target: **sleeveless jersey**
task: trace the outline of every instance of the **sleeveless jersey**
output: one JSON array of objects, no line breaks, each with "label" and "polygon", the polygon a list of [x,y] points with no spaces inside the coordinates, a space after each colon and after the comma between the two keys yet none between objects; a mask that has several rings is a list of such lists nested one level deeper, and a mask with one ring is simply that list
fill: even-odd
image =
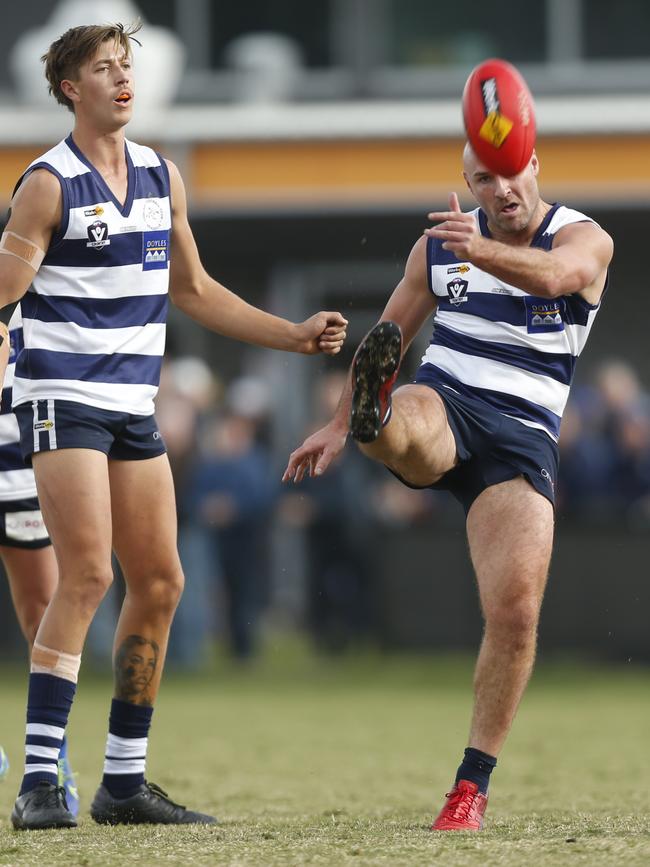
[{"label": "sleeveless jersey", "polygon": [[165,341],[165,326],[168,302],[169,246],[171,225],[169,175],[165,162],[151,149],[126,141],[125,150],[128,172],[127,197],[122,206],[102,178],[69,136],[29,166],[19,182],[36,168],[46,168],[58,178],[62,189],[62,223],[50,244],[38,273],[21,303],[24,326],[24,348],[17,363],[14,384],[14,406],[41,399],[63,399],[115,411],[144,415],[153,414]]},{"label": "sleeveless jersey", "polygon": [[0,414],[0,502],[19,500],[37,496],[33,470],[26,467],[21,453],[19,428],[17,420],[11,409],[12,399],[12,389],[16,360],[21,351],[23,343],[23,332],[19,305],[9,321],[10,341],[10,354],[2,391]]},{"label": "sleeveless jersey", "polygon": [[[568,397],[577,357],[583,349],[600,305],[590,305],[577,294],[551,299],[530,294],[456,258],[438,239],[429,239],[427,246],[427,267],[430,290],[437,296],[438,304],[434,319],[434,333],[422,362],[441,386],[484,401],[497,411],[530,427],[541,429],[557,442],[561,419]],[[593,219],[556,203],[545,217],[530,246],[550,251],[556,231],[569,224]],[[490,236],[486,215],[479,208],[474,213],[483,236]]]}]

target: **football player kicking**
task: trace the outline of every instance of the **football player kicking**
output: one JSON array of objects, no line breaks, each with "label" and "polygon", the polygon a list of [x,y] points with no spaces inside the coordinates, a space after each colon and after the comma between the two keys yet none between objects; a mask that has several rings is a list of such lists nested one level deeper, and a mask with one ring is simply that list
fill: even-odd
[{"label": "football player kicking", "polygon": [[[552,550],[559,428],[575,366],[600,306],[613,249],[611,237],[587,216],[565,206],[542,201],[537,182],[539,164],[535,153],[519,175],[507,178],[490,171],[467,145],[464,154],[464,180],[480,206],[470,214],[461,212],[456,194],[450,196],[450,210],[428,215],[436,223],[414,244],[403,276],[377,324],[359,347],[335,417],[291,455],[284,478],[299,481],[307,471],[320,476],[343,448],[349,432],[367,457],[384,464],[409,487],[449,489],[464,507],[471,558],[476,574],[485,627],[474,678],[474,706],[468,744],[447,801],[433,825],[434,830],[478,830],[482,827],[490,776],[513,721],[534,664],[538,621]],[[433,313],[435,329],[414,382],[392,392],[403,352]]]}]

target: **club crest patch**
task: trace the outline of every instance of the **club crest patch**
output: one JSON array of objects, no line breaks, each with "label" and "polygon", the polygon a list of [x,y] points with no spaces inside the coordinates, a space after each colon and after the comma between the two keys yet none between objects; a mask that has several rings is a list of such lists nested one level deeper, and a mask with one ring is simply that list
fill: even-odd
[{"label": "club crest patch", "polygon": [[100,220],[97,220],[90,224],[87,229],[88,239],[86,246],[93,249],[100,250],[109,245],[111,242],[109,237],[108,224]]},{"label": "club crest patch", "polygon": [[467,301],[468,281],[458,277],[447,283],[448,297],[450,304],[456,306]]},{"label": "club crest patch", "polygon": [[538,298],[533,296],[525,296],[524,301],[526,309],[526,324],[528,333],[544,333],[564,330],[564,321],[562,315],[562,308],[563,302],[560,298],[556,300],[552,299],[547,300]]},{"label": "club crest patch", "polygon": [[162,207],[156,199],[150,198],[145,200],[143,206],[143,219],[148,229],[154,230],[159,229],[163,222],[164,218],[164,213]]},{"label": "club crest patch", "polygon": [[169,230],[145,232],[143,232],[143,249],[142,253],[143,261],[143,271],[151,270],[168,269]]}]

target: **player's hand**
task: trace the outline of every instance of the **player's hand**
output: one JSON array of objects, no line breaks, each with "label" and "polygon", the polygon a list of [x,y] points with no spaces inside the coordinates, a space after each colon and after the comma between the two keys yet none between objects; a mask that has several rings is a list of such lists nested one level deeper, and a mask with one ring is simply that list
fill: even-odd
[{"label": "player's hand", "polygon": [[428,213],[428,218],[440,225],[425,229],[424,234],[443,241],[442,248],[451,252],[458,258],[471,261],[479,246],[484,240],[479,231],[476,219],[472,213],[463,213],[460,208],[457,194],[453,191],[449,197],[449,211],[435,212]]},{"label": "player's hand", "polygon": [[282,477],[283,483],[292,480],[296,483],[300,482],[307,472],[312,477],[321,475],[344,448],[348,433],[347,429],[332,421],[325,427],[321,429],[306,439],[302,446],[291,453],[287,467]]},{"label": "player's hand", "polygon": [[303,322],[297,325],[299,346],[298,351],[307,354],[316,354],[320,352],[330,355],[335,355],[340,351],[346,336],[347,321],[339,312],[325,312],[321,311]]}]

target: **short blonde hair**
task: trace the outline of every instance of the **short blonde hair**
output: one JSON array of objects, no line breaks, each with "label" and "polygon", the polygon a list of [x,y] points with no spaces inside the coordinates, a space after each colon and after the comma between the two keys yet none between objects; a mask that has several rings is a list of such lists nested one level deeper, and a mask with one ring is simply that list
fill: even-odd
[{"label": "short blonde hair", "polygon": [[142,22],[138,20],[132,24],[127,26],[120,23],[105,25],[88,25],[71,28],[55,41],[41,59],[45,66],[45,73],[49,86],[49,91],[59,103],[74,112],[73,102],[67,98],[60,87],[63,80],[75,80],[78,76],[80,67],[94,55],[102,44],[108,41],[116,41],[127,56],[131,56],[131,40],[139,43],[133,36],[142,28]]}]

